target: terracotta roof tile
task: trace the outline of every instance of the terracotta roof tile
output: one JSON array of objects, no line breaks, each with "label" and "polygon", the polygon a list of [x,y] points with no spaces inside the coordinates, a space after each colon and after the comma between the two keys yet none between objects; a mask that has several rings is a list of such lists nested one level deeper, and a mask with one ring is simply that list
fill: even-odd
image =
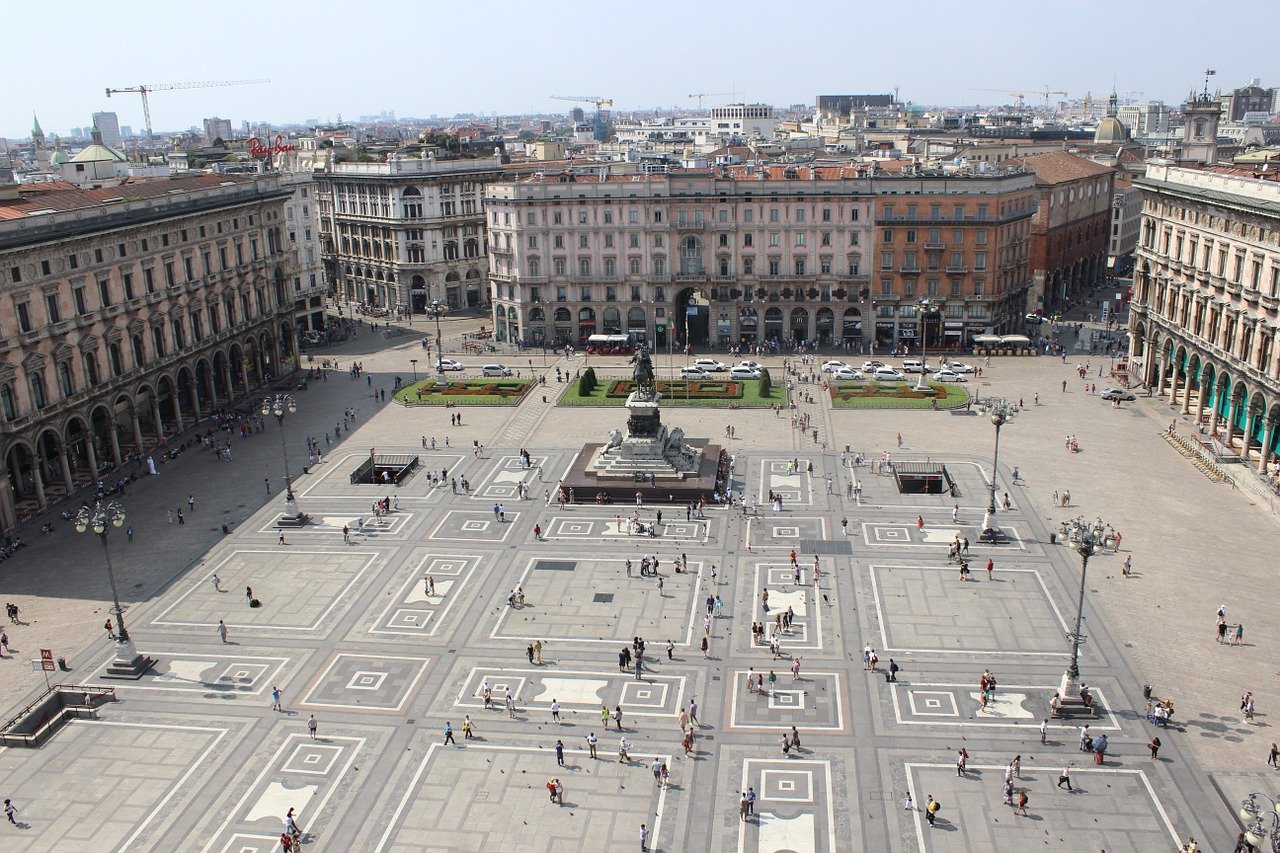
[{"label": "terracotta roof tile", "polygon": [[203,174],[168,178],[128,178],[119,186],[96,189],[83,189],[64,181],[23,184],[19,186],[19,198],[15,200],[0,200],[0,219],[16,219],[24,217],[35,211],[55,211],[59,212],[98,207],[104,202],[168,196],[176,191],[187,192],[218,187],[228,182],[247,183],[253,180],[245,176]]},{"label": "terracotta roof tile", "polygon": [[1010,159],[1003,162],[1008,165],[1022,165],[1036,173],[1038,183],[1057,184],[1112,173],[1113,169],[1090,160],[1068,152],[1052,152]]}]

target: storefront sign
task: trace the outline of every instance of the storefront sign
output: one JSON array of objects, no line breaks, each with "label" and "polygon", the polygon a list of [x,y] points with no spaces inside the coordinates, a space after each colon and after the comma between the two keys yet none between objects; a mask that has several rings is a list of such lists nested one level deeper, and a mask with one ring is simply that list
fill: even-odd
[{"label": "storefront sign", "polygon": [[249,155],[254,158],[259,158],[274,154],[296,151],[296,145],[284,144],[282,134],[277,134],[270,145],[263,145],[261,140],[257,137],[250,137],[247,141]]}]

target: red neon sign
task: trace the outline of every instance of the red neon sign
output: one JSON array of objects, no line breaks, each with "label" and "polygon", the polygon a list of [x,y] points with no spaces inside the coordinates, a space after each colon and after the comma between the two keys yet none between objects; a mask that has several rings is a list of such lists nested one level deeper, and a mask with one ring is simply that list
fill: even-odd
[{"label": "red neon sign", "polygon": [[297,146],[284,143],[282,134],[277,133],[271,145],[263,145],[261,140],[257,137],[251,137],[247,140],[249,156],[256,158],[276,154],[295,151]]}]

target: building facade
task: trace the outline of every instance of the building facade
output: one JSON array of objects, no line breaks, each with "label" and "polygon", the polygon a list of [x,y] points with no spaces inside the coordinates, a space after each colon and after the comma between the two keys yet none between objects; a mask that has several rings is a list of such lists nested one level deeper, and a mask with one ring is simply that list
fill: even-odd
[{"label": "building facade", "polygon": [[[871,177],[870,168],[772,165],[625,176],[535,175],[488,187],[485,199],[497,339],[536,345],[580,343],[593,334],[629,334],[657,348],[813,345],[863,351],[874,341],[884,347],[916,341],[921,333],[919,298],[933,294],[940,317],[930,334],[957,343],[1008,324],[1008,292],[1025,288],[1025,275],[1002,265],[1002,240],[1028,221],[1034,209],[1034,180],[1029,174],[980,177]],[[884,210],[893,222],[889,266],[877,268],[879,218]],[[935,193],[941,213],[932,221],[934,198],[890,200],[890,196]],[[915,266],[909,265],[907,252],[916,252]]]},{"label": "building facade", "polygon": [[488,302],[485,250],[485,220],[481,205],[484,186],[498,179],[503,169],[499,157],[441,160],[425,152],[421,158],[393,152],[385,162],[327,164],[315,177],[320,219],[321,258],[331,290],[339,301],[400,314],[423,313],[436,300],[452,309],[483,308]]},{"label": "building facade", "polygon": [[1132,266],[1133,255],[1138,243],[1142,218],[1142,192],[1128,180],[1116,177],[1112,207],[1108,257],[1108,270],[1111,275],[1126,275]]},{"label": "building facade", "polygon": [[1128,104],[1117,107],[1117,117],[1128,129],[1132,137],[1141,138],[1149,136],[1166,134],[1169,129],[1170,108],[1162,102],[1156,102]]},{"label": "building facade", "polygon": [[285,207],[284,231],[288,247],[295,253],[296,261],[290,285],[290,296],[293,300],[294,327],[299,336],[309,331],[326,331],[325,296],[327,289],[321,260],[320,225],[319,208],[316,197],[316,186],[313,172],[304,170],[279,173],[281,186],[290,191]]},{"label": "building facade", "polygon": [[212,144],[214,140],[221,139],[225,142],[230,142],[234,139],[231,120],[215,117],[203,119],[204,138],[207,144]]},{"label": "building facade", "polygon": [[1106,277],[1114,186],[1114,170],[1069,152],[1056,152],[1019,158],[1008,162],[1021,165],[1035,173],[1039,198],[1031,230],[1031,260],[1032,282],[1026,305],[1027,312],[1050,312],[1063,306]]},{"label": "building facade", "polygon": [[113,112],[97,112],[92,115],[93,126],[100,134],[102,143],[114,149],[119,149],[123,148],[123,142],[117,114]]},{"label": "building facade", "polygon": [[127,182],[115,187],[85,190],[60,182],[0,188],[0,448],[0,523],[6,529],[130,461],[136,463],[183,429],[297,366],[288,285],[295,261],[283,237],[285,191],[274,176],[257,179],[199,176]]},{"label": "building facade", "polygon": [[1192,414],[1228,452],[1241,455],[1265,473],[1273,473],[1280,427],[1280,182],[1252,177],[1247,171],[1184,168],[1166,164],[1149,163],[1146,176],[1135,182],[1143,194],[1143,223],[1137,254],[1130,319],[1132,371],[1185,414]]}]

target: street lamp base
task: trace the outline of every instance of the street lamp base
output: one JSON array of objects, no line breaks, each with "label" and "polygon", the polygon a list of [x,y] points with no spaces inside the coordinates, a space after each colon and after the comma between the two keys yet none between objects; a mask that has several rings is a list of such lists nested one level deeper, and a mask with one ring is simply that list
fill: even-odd
[{"label": "street lamp base", "polygon": [[1059,689],[1059,695],[1062,700],[1079,700],[1079,688],[1082,680],[1078,676],[1073,676],[1068,672],[1064,672]]},{"label": "street lamp base", "polygon": [[103,677],[107,678],[137,680],[155,665],[155,660],[139,653],[131,640],[127,641],[117,640],[114,660],[109,664]]},{"label": "street lamp base", "polygon": [[284,504],[284,510],[280,519],[287,523],[297,523],[300,518],[304,517],[299,508],[296,499],[291,496],[286,496]]}]

